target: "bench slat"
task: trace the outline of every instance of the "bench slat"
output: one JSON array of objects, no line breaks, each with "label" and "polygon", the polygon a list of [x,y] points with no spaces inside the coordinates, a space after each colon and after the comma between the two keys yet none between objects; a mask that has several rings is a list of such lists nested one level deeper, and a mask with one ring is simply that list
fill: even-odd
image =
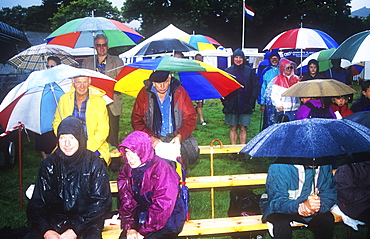
[{"label": "bench slat", "polygon": [[[266,183],[267,173],[260,173],[256,174],[246,174],[234,175],[212,176],[194,177],[190,177],[186,178],[186,184],[189,189],[203,188],[218,187],[241,186],[246,185],[262,185]],[[118,191],[117,185],[117,181],[110,181],[111,193],[117,193]]]}]

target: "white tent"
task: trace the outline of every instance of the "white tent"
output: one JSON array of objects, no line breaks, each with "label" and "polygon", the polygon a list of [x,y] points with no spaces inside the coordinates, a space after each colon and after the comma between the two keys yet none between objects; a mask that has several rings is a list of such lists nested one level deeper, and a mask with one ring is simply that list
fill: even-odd
[{"label": "white tent", "polygon": [[170,24],[170,25],[153,35],[134,47],[127,51],[119,55],[119,57],[123,60],[125,64],[129,64],[143,59],[142,57],[138,57],[138,58],[134,60],[135,54],[146,44],[152,41],[157,40],[169,38],[177,38],[189,35],[189,34],[181,30],[174,26],[174,25]]}]

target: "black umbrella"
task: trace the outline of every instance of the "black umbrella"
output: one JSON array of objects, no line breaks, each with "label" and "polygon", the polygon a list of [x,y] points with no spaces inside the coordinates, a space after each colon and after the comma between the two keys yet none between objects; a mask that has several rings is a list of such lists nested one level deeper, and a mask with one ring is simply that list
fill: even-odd
[{"label": "black umbrella", "polygon": [[178,39],[173,38],[171,39],[166,39],[156,40],[148,43],[141,48],[136,54],[137,55],[150,55],[170,52],[179,51],[183,52],[196,51],[196,48],[195,48],[189,44],[183,41]]}]

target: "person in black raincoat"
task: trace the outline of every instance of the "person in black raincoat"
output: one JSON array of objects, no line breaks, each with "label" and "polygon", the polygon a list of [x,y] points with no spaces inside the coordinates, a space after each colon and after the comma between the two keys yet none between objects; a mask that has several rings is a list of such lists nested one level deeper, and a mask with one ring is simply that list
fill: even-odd
[{"label": "person in black raincoat", "polygon": [[111,203],[111,195],[108,175],[103,160],[98,156],[92,152],[86,149],[86,138],[84,134],[82,122],[77,117],[69,116],[62,121],[58,128],[57,134],[58,144],[58,149],[41,163],[32,198],[28,206],[27,213],[28,218],[32,225],[31,231],[26,238],[75,238],[84,239],[89,238],[94,239],[101,238],[101,234],[104,223],[104,217],[106,213],[110,211]]}]

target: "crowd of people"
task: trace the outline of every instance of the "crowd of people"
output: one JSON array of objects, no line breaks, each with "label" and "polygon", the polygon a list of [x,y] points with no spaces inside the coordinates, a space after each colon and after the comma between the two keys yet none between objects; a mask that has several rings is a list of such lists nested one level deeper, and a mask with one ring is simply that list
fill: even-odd
[{"label": "crowd of people", "polygon": [[[197,142],[192,133],[196,127],[198,114],[200,125],[206,125],[202,111],[204,100],[193,102],[180,82],[168,71],[154,71],[145,82],[136,99],[131,113],[132,132],[119,144],[119,125],[122,108],[122,94],[114,91],[114,103],[107,105],[101,95],[90,93],[91,78],[87,76],[74,77],[71,90],[60,98],[53,122],[54,140],[38,139],[43,158],[33,195],[28,207],[28,217],[33,227],[27,238],[100,238],[105,215],[111,210],[111,196],[106,166],[111,165],[109,145],[114,146],[121,153],[125,163],[118,174],[119,210],[122,231],[120,238],[135,239],[148,238],[176,238],[181,231],[186,218],[186,203],[180,195],[180,178],[174,167],[165,159],[155,155],[155,147],[162,142],[178,145],[186,167],[195,162],[199,153]],[[262,129],[266,129],[273,124],[308,118],[324,118],[339,119],[355,112],[370,110],[370,80],[362,84],[362,97],[348,109],[348,103],[352,96],[346,95],[329,98],[314,98],[282,97],[283,92],[298,82],[330,77],[351,85],[349,74],[333,60],[333,67],[323,74],[319,72],[318,62],[312,59],[308,64],[308,73],[302,77],[296,75],[296,63],[281,57],[278,52],[268,52],[265,64],[256,71],[248,65],[243,51],[237,48],[232,55],[232,65],[226,69],[242,86],[222,99],[225,122],[230,128],[229,137],[232,145],[247,143],[250,121],[257,102],[264,115]],[[329,210],[336,202],[344,213],[369,225],[370,206],[369,161],[367,155],[362,155],[338,168],[334,179],[331,165],[305,165],[275,162],[269,168],[266,185],[268,197],[260,199],[263,219],[273,225],[274,238],[292,238],[290,221],[306,222],[317,238],[332,238],[335,220]],[[84,60],[81,67],[96,70],[115,79],[124,63],[119,58],[108,54],[108,39],[99,33],[95,38],[96,57],[90,57]],[[61,63],[57,58],[49,58],[47,65],[53,67]],[[176,57],[184,57],[181,52],[176,52]],[[203,61],[202,56],[197,54],[197,61]],[[231,157],[243,160],[243,155]]]}]

